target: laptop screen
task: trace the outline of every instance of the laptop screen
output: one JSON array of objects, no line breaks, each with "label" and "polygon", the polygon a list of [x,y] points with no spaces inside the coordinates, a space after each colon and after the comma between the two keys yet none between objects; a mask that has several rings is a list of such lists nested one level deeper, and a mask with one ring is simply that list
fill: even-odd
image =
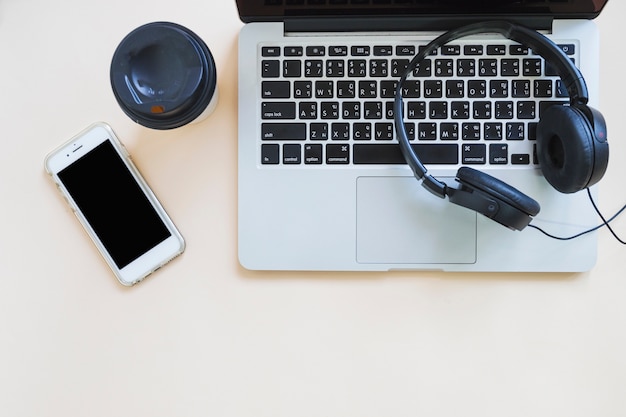
[{"label": "laptop screen", "polygon": [[381,16],[390,17],[422,17],[439,18],[469,16],[503,18],[524,16],[528,17],[577,18],[591,19],[598,15],[608,0],[236,0],[240,17],[243,22],[260,21],[281,21],[287,18],[340,18]]}]

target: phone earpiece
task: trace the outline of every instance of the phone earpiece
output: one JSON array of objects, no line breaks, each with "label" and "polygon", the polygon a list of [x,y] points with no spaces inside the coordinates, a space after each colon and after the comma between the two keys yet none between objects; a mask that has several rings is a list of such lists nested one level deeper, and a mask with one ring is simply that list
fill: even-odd
[{"label": "phone earpiece", "polygon": [[508,184],[486,173],[467,167],[461,167],[457,172],[456,179],[462,187],[455,190],[449,189],[449,198],[451,202],[474,210],[511,229],[522,230],[540,210],[540,206],[535,200]]},{"label": "phone earpiece", "polygon": [[575,105],[565,106],[555,105],[546,109],[543,113],[537,127],[537,155],[542,172],[547,181],[556,189],[563,193],[574,193],[584,189],[598,182],[605,173],[608,163],[608,145],[606,133],[606,124],[600,112],[586,105]]}]

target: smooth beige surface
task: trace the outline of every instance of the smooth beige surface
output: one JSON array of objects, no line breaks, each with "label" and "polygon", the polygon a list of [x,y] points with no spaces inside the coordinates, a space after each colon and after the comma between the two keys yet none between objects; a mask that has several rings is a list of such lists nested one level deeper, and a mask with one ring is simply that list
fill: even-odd
[{"label": "smooth beige surface", "polygon": [[[626,416],[626,247],[618,244],[605,229],[600,232],[599,264],[588,274],[302,273],[249,272],[240,267],[237,260],[237,103],[237,37],[241,25],[233,0],[112,0],[102,3],[83,1],[0,0],[0,219],[0,416],[267,417],[535,416]],[[186,254],[134,288],[124,288],[115,280],[43,170],[46,153],[97,119],[111,124],[187,239]],[[150,131],[131,122],[119,109],[109,88],[108,67],[116,44],[133,28],[156,19],[184,24],[205,39],[214,54],[218,69],[220,101],[215,114],[200,124],[166,132]],[[602,182],[600,207],[609,215],[626,201],[626,90],[623,72],[625,1],[612,0],[598,21],[601,33],[601,108],[608,121],[612,154],[609,170]],[[626,217],[614,225],[626,237]]]}]

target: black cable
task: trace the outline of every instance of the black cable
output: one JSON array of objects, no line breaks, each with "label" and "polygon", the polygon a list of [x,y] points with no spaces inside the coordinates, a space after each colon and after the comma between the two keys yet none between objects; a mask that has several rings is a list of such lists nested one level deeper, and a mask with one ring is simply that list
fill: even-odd
[{"label": "black cable", "polygon": [[533,224],[529,224],[528,227],[534,228],[542,233],[547,236],[554,239],[561,240],[571,240],[592,232],[606,226],[618,242],[622,244],[626,245],[625,241],[619,238],[609,223],[619,216],[626,208],[626,204],[619,210],[610,218],[607,221],[598,208],[590,192],[589,188],[587,188],[587,193],[593,207],[596,212],[601,219],[602,223],[594,227],[572,236],[566,237],[561,237],[553,235],[547,232],[541,228]]}]

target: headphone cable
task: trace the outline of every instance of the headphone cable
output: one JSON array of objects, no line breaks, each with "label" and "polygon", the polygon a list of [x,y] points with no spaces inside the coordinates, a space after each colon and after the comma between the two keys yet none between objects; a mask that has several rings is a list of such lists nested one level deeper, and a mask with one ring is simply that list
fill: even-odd
[{"label": "headphone cable", "polygon": [[596,204],[590,192],[589,188],[587,188],[587,193],[593,207],[596,212],[602,221],[602,223],[594,227],[584,231],[572,236],[566,237],[561,237],[553,235],[547,232],[541,228],[533,224],[529,224],[528,227],[534,228],[542,233],[547,236],[554,239],[561,240],[571,240],[592,232],[606,226],[611,233],[617,241],[626,246],[626,241],[620,239],[609,223],[618,217],[626,208],[626,204],[620,209],[610,218],[607,220],[602,214]]}]

